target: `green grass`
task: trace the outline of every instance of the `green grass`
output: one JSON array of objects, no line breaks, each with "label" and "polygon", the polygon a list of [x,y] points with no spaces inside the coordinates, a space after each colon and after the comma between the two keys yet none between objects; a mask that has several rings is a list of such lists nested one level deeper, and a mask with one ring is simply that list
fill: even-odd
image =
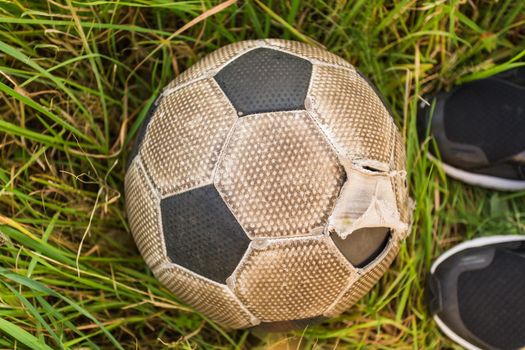
[{"label": "green grass", "polygon": [[[340,1],[308,0],[227,2],[221,7],[209,1],[128,0],[0,0],[0,231],[3,236],[0,251],[0,349],[58,349],[249,348],[288,343],[316,349],[346,348],[351,349],[439,349],[455,346],[440,334],[426,312],[424,289],[431,261],[449,246],[476,236],[525,232],[525,193],[500,193],[469,187],[446,178],[437,165],[425,158],[425,148],[418,145],[415,129],[415,109],[423,94],[457,83],[483,77],[519,64],[525,55],[525,2],[511,0],[489,1]],[[407,141],[411,196],[417,201],[413,229],[393,267],[369,295],[342,316],[298,333],[258,336],[246,331],[227,332],[181,303],[156,281],[134,247],[123,209],[123,178],[130,144],[151,100],[170,80],[205,54],[227,43],[245,39],[277,37],[321,44],[360,68],[383,92]]]}]

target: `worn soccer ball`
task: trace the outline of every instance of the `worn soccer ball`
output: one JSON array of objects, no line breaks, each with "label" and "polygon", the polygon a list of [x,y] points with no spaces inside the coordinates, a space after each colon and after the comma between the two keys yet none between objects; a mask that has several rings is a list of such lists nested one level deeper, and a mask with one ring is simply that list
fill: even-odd
[{"label": "worn soccer ball", "polygon": [[241,42],[226,46],[205,57],[179,76],[164,89],[153,105],[139,132],[126,177],[125,186],[127,209],[132,234],[143,257],[157,278],[179,298],[226,328],[244,328],[257,326],[268,329],[302,327],[313,321],[340,314],[368,292],[392,262],[409,230],[410,211],[408,202],[403,142],[392,118],[375,89],[351,64],[323,49],[296,42],[272,39]]}]

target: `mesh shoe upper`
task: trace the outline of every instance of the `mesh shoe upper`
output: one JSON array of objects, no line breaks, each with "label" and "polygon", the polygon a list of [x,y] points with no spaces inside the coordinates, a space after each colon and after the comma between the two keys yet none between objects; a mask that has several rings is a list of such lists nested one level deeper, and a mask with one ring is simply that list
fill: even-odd
[{"label": "mesh shoe upper", "polygon": [[[464,84],[455,88],[450,92],[441,92],[428,100],[435,103],[431,106],[422,104],[419,114],[418,133],[421,140],[425,139],[429,132],[435,141],[440,158],[448,165],[465,171],[469,174],[477,174],[494,178],[523,181],[525,176],[525,69],[514,69],[492,77]],[[464,181],[490,187],[499,188],[487,179],[485,185],[474,179],[468,179],[469,175],[449,174]],[[434,147],[430,147],[430,151],[436,155]]]},{"label": "mesh shoe upper", "polygon": [[448,329],[466,342],[482,349],[515,349],[525,346],[525,236],[524,239],[512,242],[500,243],[462,250],[451,255],[439,263],[432,273],[430,280],[431,311]]},{"label": "mesh shoe upper", "polygon": [[490,162],[497,161],[512,156],[525,150],[525,99],[524,90],[517,89],[511,84],[497,80],[480,80],[460,87],[453,91],[447,99],[444,110],[445,114],[444,126],[447,138],[454,142],[473,145],[481,148]]},{"label": "mesh shoe upper", "polygon": [[497,249],[491,264],[485,268],[477,270],[466,271],[460,274],[458,280],[458,299],[459,311],[461,318],[469,330],[482,340],[496,347],[507,349],[514,349],[525,346],[525,243],[520,251]]}]

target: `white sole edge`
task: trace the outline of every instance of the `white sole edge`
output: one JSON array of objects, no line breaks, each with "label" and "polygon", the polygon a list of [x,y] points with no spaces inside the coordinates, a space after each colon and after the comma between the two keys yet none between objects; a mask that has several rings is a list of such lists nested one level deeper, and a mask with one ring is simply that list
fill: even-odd
[{"label": "white sole edge", "polygon": [[468,184],[493,189],[503,191],[516,191],[525,190],[525,181],[505,179],[503,178],[486,175],[472,173],[452,166],[441,161],[428,152],[428,157],[432,160],[437,162],[443,169],[445,173],[451,177],[464,182]]},{"label": "white sole edge", "polygon": [[467,249],[479,247],[493,244],[498,243],[502,243],[518,241],[525,241],[525,235],[499,235],[495,236],[483,237],[473,239],[459,244],[453,247],[446,251],[436,259],[436,261],[432,264],[430,272],[433,274],[437,268],[443,261],[447,259],[451,256],[457,253]]},{"label": "white sole edge", "polygon": [[445,335],[456,343],[468,350],[483,350],[468,342],[464,339],[462,338],[445,325],[441,319],[436,315],[433,318],[436,323],[440,329]]}]

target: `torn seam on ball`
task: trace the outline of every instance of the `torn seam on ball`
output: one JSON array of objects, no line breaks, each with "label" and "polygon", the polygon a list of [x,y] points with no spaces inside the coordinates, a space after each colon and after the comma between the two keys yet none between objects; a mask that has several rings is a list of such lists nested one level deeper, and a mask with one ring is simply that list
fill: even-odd
[{"label": "torn seam on ball", "polygon": [[402,239],[410,226],[402,221],[397,206],[396,196],[390,179],[394,176],[405,176],[404,172],[395,172],[371,171],[353,164],[342,162],[347,175],[347,179],[341,190],[333,211],[328,220],[328,232],[337,234],[341,239],[345,239],[358,229],[379,227],[390,228],[397,237]]}]

